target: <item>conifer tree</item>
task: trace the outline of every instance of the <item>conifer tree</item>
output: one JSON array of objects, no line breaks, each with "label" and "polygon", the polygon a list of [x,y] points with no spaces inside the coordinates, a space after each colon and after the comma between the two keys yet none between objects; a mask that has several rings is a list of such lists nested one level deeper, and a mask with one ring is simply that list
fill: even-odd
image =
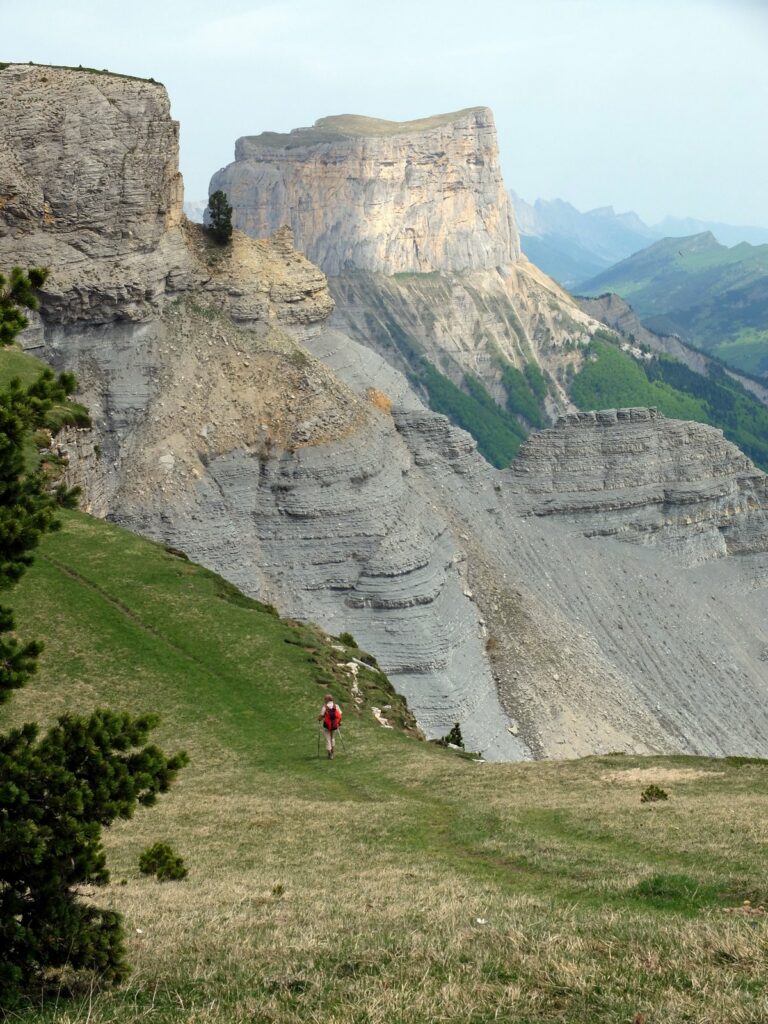
[{"label": "conifer tree", "polygon": [[227,195],[219,189],[210,196],[207,211],[209,223],[209,231],[212,237],[221,245],[226,245],[231,239],[233,229],[232,224],[232,207],[228,201]]},{"label": "conifer tree", "polygon": [[[129,818],[138,805],[150,805],[166,790],[187,758],[183,753],[170,758],[146,740],[157,719],[152,716],[137,717],[100,710],[86,717],[64,716],[44,735],[30,722],[0,737],[0,1009],[8,1009],[43,971],[88,969],[107,981],[118,980],[127,973],[120,915],[86,904],[74,889],[81,884],[104,884],[108,879],[100,830],[118,817]],[[41,426],[53,404],[64,401],[76,384],[71,374],[56,376],[47,369],[26,389],[15,379],[0,395],[0,590],[16,582],[32,561],[31,552],[44,532],[57,528],[56,507],[75,503],[76,493],[60,486],[53,494],[42,472],[27,470],[23,443],[29,431]],[[9,279],[0,274],[0,344],[10,344],[27,323],[23,309],[38,307],[34,290],[45,282],[46,270],[13,268]],[[42,646],[34,641],[22,644],[13,636],[14,622],[10,609],[0,607],[0,704],[34,672]]]}]

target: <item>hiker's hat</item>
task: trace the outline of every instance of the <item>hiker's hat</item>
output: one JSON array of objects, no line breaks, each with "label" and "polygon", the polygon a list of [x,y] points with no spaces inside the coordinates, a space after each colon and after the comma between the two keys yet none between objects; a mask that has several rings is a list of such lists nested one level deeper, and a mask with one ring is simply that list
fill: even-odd
[{"label": "hiker's hat", "polygon": [[333,699],[332,695],[330,694],[326,694],[324,698],[325,701],[332,701]]}]

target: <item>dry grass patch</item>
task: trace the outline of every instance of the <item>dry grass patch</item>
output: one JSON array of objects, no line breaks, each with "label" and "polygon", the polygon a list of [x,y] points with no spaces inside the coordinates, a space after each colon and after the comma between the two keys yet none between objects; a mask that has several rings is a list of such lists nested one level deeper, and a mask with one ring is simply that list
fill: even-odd
[{"label": "dry grass patch", "polygon": [[705,769],[660,767],[626,769],[602,774],[599,779],[606,782],[625,784],[633,784],[638,783],[659,785],[664,784],[685,783],[724,775],[725,772]]},{"label": "dry grass patch", "polygon": [[[133,974],[125,987],[112,991],[94,987],[67,999],[50,991],[16,1016],[27,1024],[126,1024],[130,1022],[407,1024],[627,1024],[641,1011],[649,1024],[763,1024],[767,1019],[768,931],[765,916],[722,911],[768,903],[768,767],[680,758],[595,757],[576,762],[500,765],[476,764],[373,723],[368,715],[345,715],[346,748],[333,763],[315,756],[320,667],[339,660],[332,648],[318,661],[322,639],[301,626],[295,630],[256,607],[233,603],[214,577],[116,529],[75,517],[78,529],[46,540],[43,551],[78,567],[80,582],[43,557],[15,593],[24,634],[47,639],[40,676],[2,711],[2,728],[29,717],[47,720],[66,705],[85,711],[97,703],[162,714],[158,740],[168,749],[187,748],[193,761],[160,804],[112,827],[105,838],[113,883],[88,897],[123,913]],[[184,881],[162,883],[139,874],[138,855],[155,842],[169,842],[190,870]],[[640,805],[639,792],[651,772],[681,773],[685,782],[664,807]]]}]

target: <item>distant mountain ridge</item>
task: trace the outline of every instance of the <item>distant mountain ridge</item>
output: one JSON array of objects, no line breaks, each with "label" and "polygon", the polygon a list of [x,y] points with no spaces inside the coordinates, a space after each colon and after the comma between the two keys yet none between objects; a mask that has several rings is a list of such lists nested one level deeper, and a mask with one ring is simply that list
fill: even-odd
[{"label": "distant mountain ridge", "polygon": [[668,217],[653,226],[659,236],[668,237],[684,237],[704,232],[711,232],[719,243],[728,246],[733,246],[745,242],[754,245],[768,244],[768,228],[748,225],[736,226],[713,221],[704,221],[689,217],[683,218]]},{"label": "distant mountain ridge", "polygon": [[562,199],[548,200],[538,199],[531,205],[510,190],[521,238],[521,245],[526,256],[565,287],[572,287],[647,245],[659,236],[632,212],[617,214],[610,205],[583,213]]},{"label": "distant mountain ridge", "polygon": [[587,295],[598,295],[613,291],[629,302],[646,325],[660,332],[679,335],[685,342],[716,356],[729,365],[760,377],[768,376],[768,245],[754,246],[744,242],[730,248],[720,244],[710,231],[687,237],[663,239],[636,253],[586,282],[580,289]]},{"label": "distant mountain ridge", "polygon": [[521,239],[521,246],[526,256],[566,288],[583,290],[582,285],[613,265],[665,237],[684,237],[710,231],[719,243],[730,246],[745,242],[755,245],[768,244],[768,227],[730,225],[718,222],[668,216],[656,224],[648,225],[633,211],[617,214],[610,205],[583,212],[563,199],[546,200],[538,198],[532,205],[510,190]]}]

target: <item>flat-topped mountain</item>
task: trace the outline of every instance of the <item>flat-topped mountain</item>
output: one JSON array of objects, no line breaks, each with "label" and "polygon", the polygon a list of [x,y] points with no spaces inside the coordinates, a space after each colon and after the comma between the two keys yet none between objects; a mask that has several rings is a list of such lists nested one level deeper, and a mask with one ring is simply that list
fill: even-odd
[{"label": "flat-topped mountain", "polygon": [[512,208],[503,188],[493,116],[489,109],[482,107],[401,123],[350,115],[322,118],[313,127],[280,134],[269,132],[237,140],[235,161],[212,178],[211,191],[225,190],[234,209],[234,224],[253,237],[265,237],[284,224],[292,226],[297,247],[332,277],[355,269],[386,274],[488,269],[515,259],[520,251]]},{"label": "flat-topped mountain", "polygon": [[[281,134],[269,132],[237,140],[235,161],[214,175],[209,189],[226,191],[234,209],[233,223],[254,238],[271,232],[282,223],[291,224],[297,245],[327,273],[336,305],[335,325],[374,350],[416,382],[423,397],[439,407],[435,390],[457,388],[471,393],[475,380],[504,410],[507,398],[508,368],[522,369],[528,362],[554,372],[547,400],[528,398],[543,407],[530,419],[514,410],[508,428],[520,438],[533,423],[570,406],[556,379],[580,361],[573,347],[587,341],[598,326],[559,286],[521,256],[513,209],[502,178],[493,115],[487,107],[476,108],[400,123],[350,115],[322,118],[314,127]],[[474,418],[472,414],[454,419],[468,426]]]}]

